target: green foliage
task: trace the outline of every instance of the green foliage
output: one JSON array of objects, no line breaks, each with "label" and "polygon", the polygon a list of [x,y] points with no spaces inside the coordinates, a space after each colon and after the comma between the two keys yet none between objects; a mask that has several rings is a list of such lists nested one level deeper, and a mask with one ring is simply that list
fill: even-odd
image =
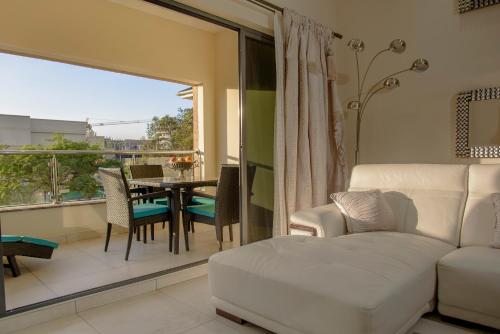
[{"label": "green foliage", "polygon": [[152,139],[149,149],[168,150],[193,150],[193,108],[179,108],[176,116],[174,117],[167,115],[160,118],[154,117],[152,123],[148,125],[147,132],[148,138]]},{"label": "green foliage", "polygon": [[[51,171],[52,155],[0,155],[0,205],[26,204],[47,201],[47,195],[52,189],[52,175]],[[96,178],[96,174],[99,167],[116,167],[121,166],[121,161],[114,159],[103,159],[102,155],[96,154],[71,154],[66,155],[57,155],[58,169],[58,183],[60,189],[66,189],[71,192],[77,193],[79,198],[93,198],[100,188],[99,184]],[[76,142],[66,139],[60,135],[54,135],[52,143],[47,146],[26,145],[20,149],[27,150],[100,150],[98,146],[89,144],[85,142]]]}]

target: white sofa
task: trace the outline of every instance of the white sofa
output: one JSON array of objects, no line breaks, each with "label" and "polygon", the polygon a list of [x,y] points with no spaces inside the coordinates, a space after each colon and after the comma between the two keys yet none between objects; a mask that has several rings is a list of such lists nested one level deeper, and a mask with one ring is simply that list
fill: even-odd
[{"label": "white sofa", "polygon": [[[216,254],[209,259],[209,280],[213,301],[220,314],[235,319],[243,319],[278,333],[405,333],[422,315],[434,308],[438,283],[436,266],[439,261],[439,310],[444,314],[495,326],[500,316],[500,281],[498,259],[500,251],[488,248],[485,240],[493,235],[494,218],[490,206],[488,213],[475,213],[476,202],[467,201],[469,177],[472,183],[484,172],[482,166],[450,165],[361,165],[353,169],[349,191],[381,189],[398,219],[398,232],[374,232],[346,235],[344,218],[333,204],[296,213],[291,218],[293,232],[299,234],[310,233],[320,237],[294,235],[266,240]],[[482,296],[465,303],[469,293],[462,292],[464,279],[457,279],[455,272],[467,278],[466,282],[471,284],[476,273],[485,287],[474,287],[478,293],[488,293],[492,299],[485,303]],[[481,189],[477,201],[487,207],[488,190],[500,191],[500,166],[491,166],[491,173],[495,186],[483,189],[479,181],[475,187]],[[483,264],[463,265],[461,257],[479,257],[484,261],[493,261],[491,265]],[[471,218],[461,229],[466,206]],[[489,220],[480,224],[485,228],[478,233],[474,225],[478,220]],[[457,250],[462,236],[462,242],[469,239],[467,247]],[[471,230],[470,237],[464,238],[467,229]],[[471,252],[459,254],[470,246]],[[478,176],[469,176],[477,170]],[[442,289],[448,283],[451,289]]]}]

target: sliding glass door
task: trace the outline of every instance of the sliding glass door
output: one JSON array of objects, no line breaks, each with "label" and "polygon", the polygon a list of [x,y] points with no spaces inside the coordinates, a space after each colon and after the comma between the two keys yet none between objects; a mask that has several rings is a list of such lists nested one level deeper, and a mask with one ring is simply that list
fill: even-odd
[{"label": "sliding glass door", "polygon": [[273,161],[276,76],[274,41],[266,35],[240,31],[240,59],[241,109],[242,113],[241,124],[241,182],[242,244],[248,243],[272,237],[274,180]]}]

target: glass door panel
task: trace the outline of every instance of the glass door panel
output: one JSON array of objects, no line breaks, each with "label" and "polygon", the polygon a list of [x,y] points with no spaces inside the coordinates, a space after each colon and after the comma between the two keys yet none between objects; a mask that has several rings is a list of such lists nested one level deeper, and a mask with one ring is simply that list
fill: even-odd
[{"label": "glass door panel", "polygon": [[266,37],[241,31],[240,36],[241,60],[241,75],[242,131],[241,142],[242,198],[242,243],[248,243],[272,237],[274,184],[273,157],[276,76],[274,42]]}]

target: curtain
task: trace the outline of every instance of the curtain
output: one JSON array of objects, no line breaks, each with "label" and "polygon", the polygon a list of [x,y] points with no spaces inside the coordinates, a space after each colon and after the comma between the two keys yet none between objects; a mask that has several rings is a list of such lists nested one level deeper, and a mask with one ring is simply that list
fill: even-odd
[{"label": "curtain", "polygon": [[321,25],[286,8],[283,14],[277,12],[274,18],[277,74],[274,165],[275,169],[274,218],[273,234],[276,236],[288,234],[288,218],[296,211],[326,204],[330,193],[345,190],[346,170],[343,139],[344,123],[342,110],[337,93],[333,46],[334,37],[331,29]]}]

